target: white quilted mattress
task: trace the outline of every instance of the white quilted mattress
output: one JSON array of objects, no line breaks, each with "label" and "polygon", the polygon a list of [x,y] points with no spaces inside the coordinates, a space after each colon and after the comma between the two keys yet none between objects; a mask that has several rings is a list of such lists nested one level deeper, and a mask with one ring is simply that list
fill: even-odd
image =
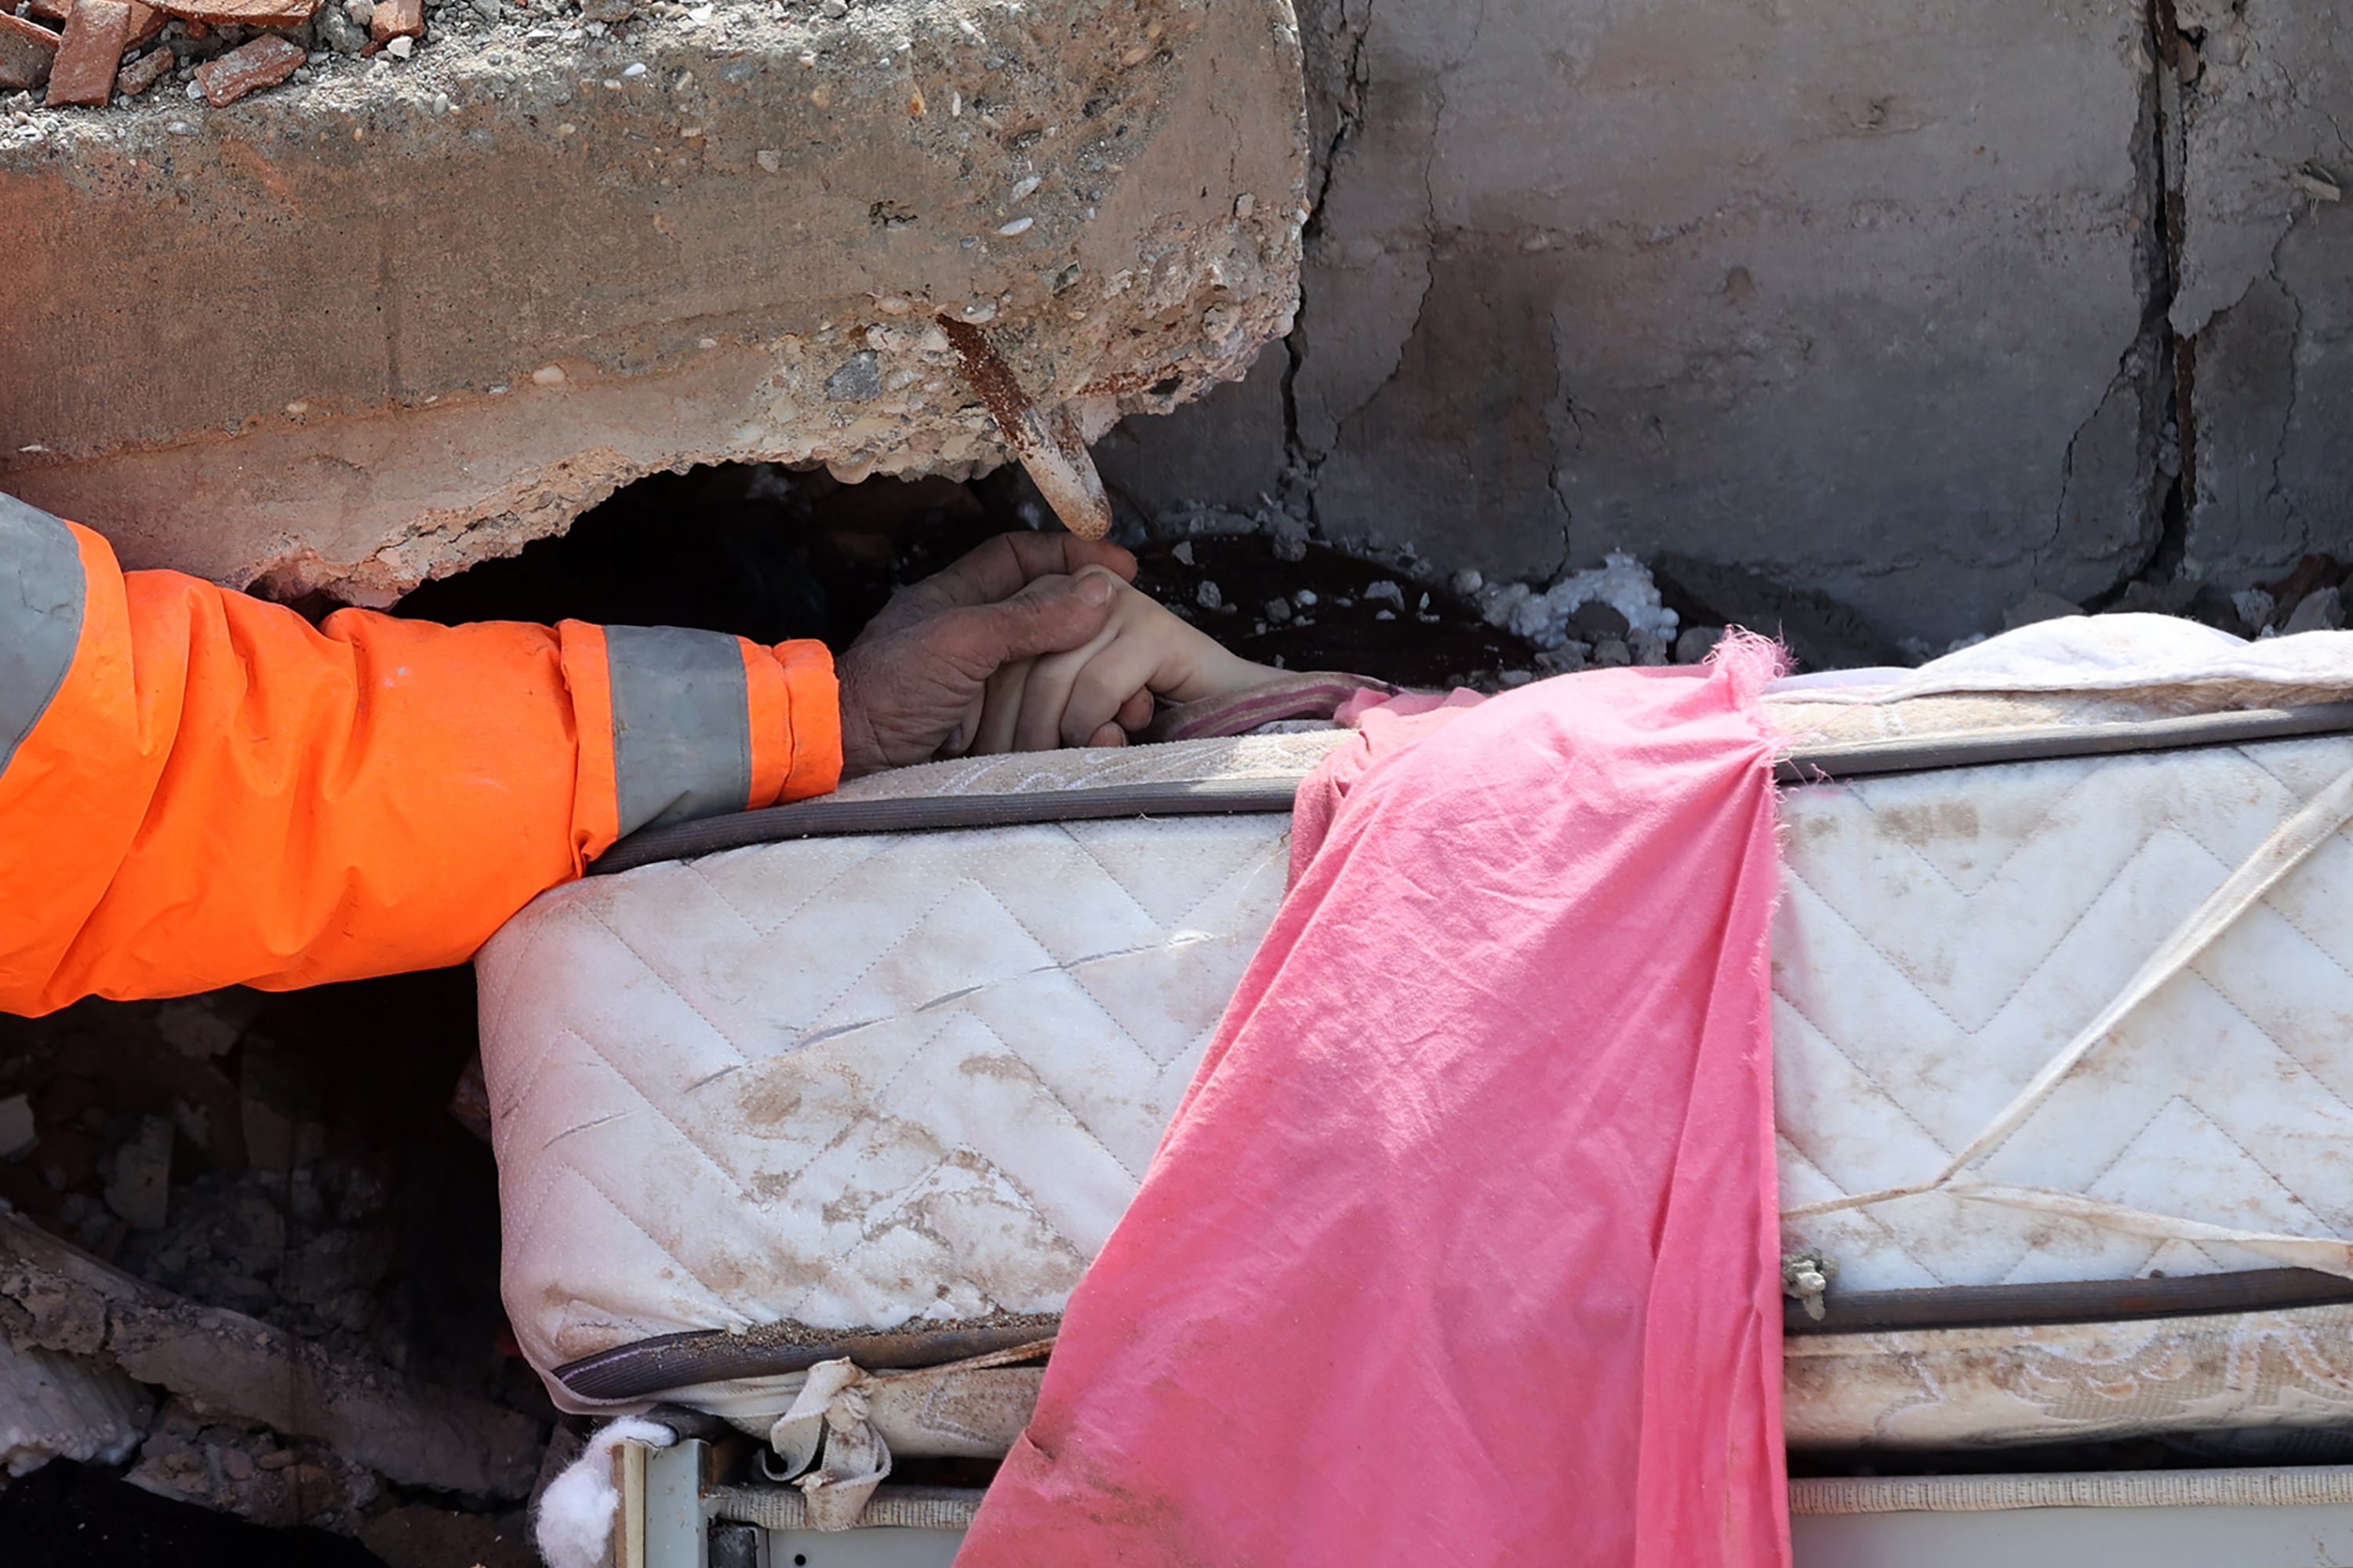
[{"label": "white quilted mattress", "polygon": [[[863,1330],[1019,1323],[1055,1313],[1127,1200],[1282,888],[1288,819],[1258,815],[800,840],[650,866],[551,892],[516,918],[480,956],[484,1050],[503,1191],[506,1297],[522,1348],[541,1371],[659,1335],[758,1329],[818,1342]],[[2339,1238],[2353,1234],[2353,844],[2326,821],[2306,852],[2053,1077],[2046,1070],[2149,963],[2261,848],[2353,768],[2353,736],[2016,764],[1811,785],[1785,792],[1786,884],[1773,938],[1778,1114],[1788,1244],[1829,1254],[1839,1290],[2128,1277],[2300,1264],[2349,1271]],[[1931,1182],[2010,1107],[2015,1126],[1935,1190],[1872,1198]],[[2041,1072],[2048,1092],[2017,1108]]]}]

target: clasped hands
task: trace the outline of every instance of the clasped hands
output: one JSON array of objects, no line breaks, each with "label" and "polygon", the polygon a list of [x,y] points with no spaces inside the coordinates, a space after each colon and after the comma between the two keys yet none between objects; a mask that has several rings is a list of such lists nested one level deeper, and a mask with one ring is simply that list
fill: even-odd
[{"label": "clasped hands", "polygon": [[1157,702],[1186,703],[1240,691],[1279,673],[1237,657],[1131,586],[1137,564],[1119,546],[1055,533],[1001,535],[933,577],[901,590],[839,660],[844,779],[961,754],[1121,744],[1149,723]]}]

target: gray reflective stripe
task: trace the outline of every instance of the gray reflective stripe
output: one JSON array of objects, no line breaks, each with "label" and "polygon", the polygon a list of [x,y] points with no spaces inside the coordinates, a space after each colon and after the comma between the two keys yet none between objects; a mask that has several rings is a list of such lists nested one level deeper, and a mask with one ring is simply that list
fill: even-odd
[{"label": "gray reflective stripe", "polygon": [[0,770],[4,770],[54,698],[73,661],[83,617],[86,586],[79,551],[70,530],[58,519],[5,493],[0,493]]},{"label": "gray reflective stripe", "polygon": [[607,628],[620,831],[625,835],[644,826],[745,810],[751,784],[751,744],[746,679],[740,642],[731,635],[671,628]]}]

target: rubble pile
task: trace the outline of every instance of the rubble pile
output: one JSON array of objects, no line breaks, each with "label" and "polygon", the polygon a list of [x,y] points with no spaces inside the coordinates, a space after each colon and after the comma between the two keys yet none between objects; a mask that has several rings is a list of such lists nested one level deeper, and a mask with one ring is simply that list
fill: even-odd
[{"label": "rubble pile", "polygon": [[[272,1036],[274,1008],[289,1022],[369,1002],[364,987],[292,1005],[239,991],[157,1004],[83,1003],[47,1020],[0,1019],[0,1469],[20,1477],[58,1459],[115,1467],[133,1488],[278,1530],[306,1526],[357,1539],[388,1563],[424,1563],[458,1540],[477,1562],[523,1552],[522,1513],[544,1463],[554,1411],[512,1351],[496,1307],[495,1247],[478,1245],[496,1210],[485,1155],[443,1111],[423,1141],[367,1102],[400,1098],[367,1076],[402,1071],[354,1037],[353,1064]],[[438,1195],[430,1171],[451,1165],[449,1144],[480,1155],[479,1180]],[[456,1037],[435,1048],[444,1063],[471,1044]]]},{"label": "rubble pile", "polygon": [[19,92],[18,111],[29,107],[32,91],[44,89],[43,107],[126,105],[167,80],[185,83],[188,95],[222,107],[260,89],[300,78],[335,55],[408,57],[427,30],[421,0],[22,0],[13,13],[0,13],[0,90]]},{"label": "rubble pile", "polygon": [[[522,48],[608,37],[627,42],[626,24],[639,16],[677,19],[689,27],[713,21],[715,7],[650,0],[641,8],[631,0],[6,0],[0,11],[0,95],[20,121],[32,108],[126,107],[154,90],[181,87],[188,98],[219,107],[290,80],[303,83],[337,66],[409,60],[421,47],[447,36],[480,34]],[[841,16],[844,0],[819,0],[808,9],[828,17]]]}]

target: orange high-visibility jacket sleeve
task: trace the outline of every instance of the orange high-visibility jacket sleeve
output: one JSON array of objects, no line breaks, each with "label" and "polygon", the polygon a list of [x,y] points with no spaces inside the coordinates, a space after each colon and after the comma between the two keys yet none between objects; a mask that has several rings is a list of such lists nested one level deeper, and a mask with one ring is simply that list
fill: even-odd
[{"label": "orange high-visibility jacket sleeve", "polygon": [[0,1010],[33,1015],[91,994],[123,999],[182,994],[238,982],[276,990],[463,961],[513,912],[637,827],[828,791],[839,776],[839,720],[831,661],[820,643],[761,646],[716,633],[665,629],[495,623],[449,628],[345,609],[314,629],[294,611],[173,572],[122,572],[101,537],[0,493]]}]

